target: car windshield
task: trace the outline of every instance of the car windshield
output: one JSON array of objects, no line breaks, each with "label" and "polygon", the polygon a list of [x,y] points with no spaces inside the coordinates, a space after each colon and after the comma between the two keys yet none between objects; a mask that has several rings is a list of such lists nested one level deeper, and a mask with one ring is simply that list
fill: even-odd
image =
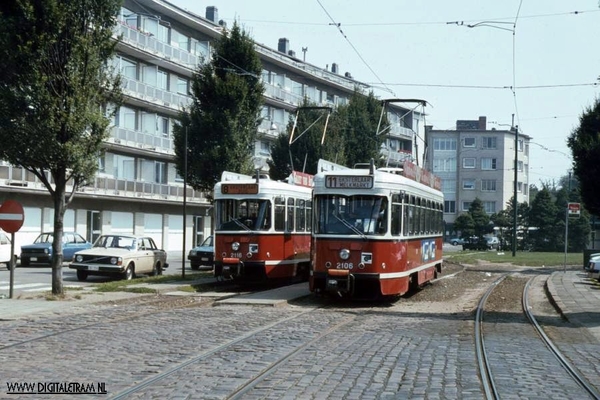
[{"label": "car windshield", "polygon": [[39,235],[34,242],[35,243],[49,243],[53,242],[53,234],[47,233],[43,233]]},{"label": "car windshield", "polygon": [[100,236],[94,244],[94,247],[113,248],[122,248],[131,250],[136,248],[136,242],[135,238],[130,236],[110,235],[104,235]]},{"label": "car windshield", "polygon": [[212,235],[208,237],[202,242],[201,246],[205,247],[209,247],[213,246],[213,237]]}]

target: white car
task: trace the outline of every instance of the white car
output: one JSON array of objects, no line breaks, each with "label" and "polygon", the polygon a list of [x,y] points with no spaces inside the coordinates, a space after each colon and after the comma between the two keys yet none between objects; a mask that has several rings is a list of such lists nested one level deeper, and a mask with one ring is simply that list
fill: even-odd
[{"label": "white car", "polygon": [[[0,263],[6,264],[6,268],[10,270],[11,248],[11,242],[8,236],[4,232],[0,232]],[[15,254],[13,257],[13,265],[16,265],[17,257]]]},{"label": "white car", "polygon": [[114,275],[130,281],[137,274],[160,275],[168,267],[166,250],[158,249],[152,237],[125,235],[102,235],[95,242],[91,249],[76,252],[69,268],[77,270],[76,274],[79,281],[85,281],[89,275]]}]

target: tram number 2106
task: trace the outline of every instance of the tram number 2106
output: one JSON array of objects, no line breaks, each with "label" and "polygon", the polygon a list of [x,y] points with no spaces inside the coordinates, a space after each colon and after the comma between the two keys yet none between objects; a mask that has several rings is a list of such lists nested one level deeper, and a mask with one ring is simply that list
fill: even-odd
[{"label": "tram number 2106", "polygon": [[354,268],[353,263],[345,262],[340,262],[336,263],[336,269],[341,269],[350,270]]}]

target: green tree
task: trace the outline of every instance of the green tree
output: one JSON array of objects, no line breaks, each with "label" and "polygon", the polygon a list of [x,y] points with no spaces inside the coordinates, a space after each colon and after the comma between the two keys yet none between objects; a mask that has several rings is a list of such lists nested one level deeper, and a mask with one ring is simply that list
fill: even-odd
[{"label": "green tree", "polygon": [[556,251],[558,241],[561,235],[557,231],[557,208],[547,187],[544,186],[537,194],[531,205],[529,216],[529,225],[535,229],[530,235],[531,242],[536,251]]},{"label": "green tree", "polygon": [[107,137],[111,114],[104,109],[105,104],[119,105],[121,98],[120,80],[108,66],[116,44],[112,37],[115,19],[121,5],[121,0],[6,0],[0,3],[0,119],[0,139],[4,145],[0,148],[0,158],[25,169],[36,176],[44,185],[50,194],[54,205],[54,232],[52,268],[52,293],[63,294],[62,271],[62,239],[64,214],[77,189],[95,174],[103,140]]},{"label": "green tree", "polygon": [[461,238],[467,238],[475,235],[475,224],[472,215],[467,212],[465,213],[461,213],[456,219],[454,223],[454,229],[460,233]]},{"label": "green tree", "polygon": [[580,117],[579,122],[579,126],[575,128],[568,138],[567,143],[571,150],[573,159],[574,174],[578,181],[580,186],[580,192],[582,201],[589,212],[594,215],[600,215],[600,198],[597,194],[597,190],[598,180],[600,176],[600,146],[600,98],[595,101],[593,106],[586,109]]},{"label": "green tree", "polygon": [[483,202],[477,197],[471,204],[468,213],[472,216],[474,224],[474,235],[480,237],[493,231],[493,227],[490,223],[490,218],[485,211],[483,206]]},{"label": "green tree", "polygon": [[367,96],[355,90],[349,101],[348,105],[339,108],[338,111],[339,122],[341,126],[346,159],[350,168],[359,163],[369,163],[371,159],[379,160],[381,144],[385,142],[386,133],[389,128],[389,124],[385,115],[379,130],[383,133],[378,134],[377,130],[382,108],[381,102],[375,96],[371,91]]},{"label": "green tree", "polygon": [[191,93],[193,101],[189,107],[182,110],[179,123],[175,125],[173,134],[176,157],[175,163],[179,174],[183,176],[186,169],[183,161],[187,149],[187,182],[196,189],[211,193],[215,185],[220,179],[223,171],[251,174],[254,168],[252,156],[257,135],[257,128],[261,121],[260,114],[263,103],[263,95],[264,87],[260,80],[262,65],[251,38],[235,22],[232,29],[215,41],[211,61],[200,65],[193,76]]}]

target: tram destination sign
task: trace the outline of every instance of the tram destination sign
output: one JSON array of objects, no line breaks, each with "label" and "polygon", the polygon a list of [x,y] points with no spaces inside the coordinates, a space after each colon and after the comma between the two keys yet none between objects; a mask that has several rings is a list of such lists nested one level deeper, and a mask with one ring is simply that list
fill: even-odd
[{"label": "tram destination sign", "polygon": [[230,184],[222,184],[221,189],[221,194],[258,194],[258,183],[247,184],[235,183]]},{"label": "tram destination sign", "polygon": [[329,188],[354,189],[371,189],[373,186],[373,176],[352,176],[334,175],[330,175],[326,177],[326,187]]}]

